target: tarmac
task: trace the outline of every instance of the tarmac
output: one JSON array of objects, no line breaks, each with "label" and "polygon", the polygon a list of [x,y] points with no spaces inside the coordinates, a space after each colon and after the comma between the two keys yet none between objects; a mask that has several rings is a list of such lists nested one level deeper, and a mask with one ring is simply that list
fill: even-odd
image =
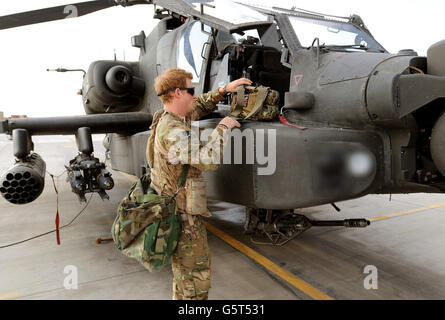
[{"label": "tarmac", "polygon": [[[357,229],[338,227],[313,227],[281,247],[254,243],[243,231],[245,208],[224,202],[208,201],[213,216],[207,219],[212,270],[209,300],[300,300],[325,299],[345,300],[366,299],[402,300],[411,299],[445,299],[445,239],[445,195],[439,194],[369,195],[358,199],[336,203],[341,210],[337,212],[330,204],[297,210],[311,219],[330,220],[353,218],[365,218],[372,221],[369,227]],[[85,196],[91,202],[81,204],[65,180],[64,167],[77,153],[74,136],[33,137],[35,149],[46,162],[48,172],[59,176],[56,180],[61,226],[68,224],[80,211],[85,210],[68,226],[60,230],[61,244],[57,245],[55,232],[26,242],[0,249],[0,299],[36,300],[107,299],[170,300],[172,295],[172,272],[169,266],[156,273],[151,273],[136,261],[121,254],[112,241],[96,243],[97,238],[111,238],[110,229],[116,215],[117,206],[135,177],[112,171],[115,187],[108,192],[110,200],[101,200],[97,194]],[[55,222],[57,197],[51,178],[47,174],[43,194],[31,204],[15,205],[0,197],[0,247],[32,237],[55,229]],[[13,164],[12,141],[0,135],[0,174]],[[95,156],[104,161],[103,135],[94,135]]]}]

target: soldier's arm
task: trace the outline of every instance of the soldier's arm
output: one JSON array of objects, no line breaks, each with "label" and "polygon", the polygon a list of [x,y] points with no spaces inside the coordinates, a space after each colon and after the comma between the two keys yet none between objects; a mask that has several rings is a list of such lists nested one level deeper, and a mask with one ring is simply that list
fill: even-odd
[{"label": "soldier's arm", "polygon": [[[201,95],[197,99],[195,106],[195,110],[191,113],[191,121],[197,120],[208,114],[212,111],[216,109],[216,104],[224,98],[222,94],[224,90],[221,88],[217,88],[209,92]],[[236,87],[243,85],[251,85],[252,81],[246,78],[240,78],[227,84],[225,88],[227,92],[236,92]]]},{"label": "soldier's arm", "polygon": [[[168,161],[173,164],[188,164],[202,171],[207,171],[216,170],[223,158],[223,150],[228,138],[228,129],[219,124],[214,130],[205,132],[198,135],[199,129],[191,129],[179,121],[169,125],[168,130],[162,131],[159,137],[162,145],[167,153]],[[201,136],[206,133],[210,133],[208,139],[202,142],[200,140]]]},{"label": "soldier's arm", "polygon": [[225,98],[219,93],[219,87],[209,92],[199,95],[195,104],[195,108],[191,115],[191,121],[197,120],[207,115],[216,109],[216,104],[220,101]]}]

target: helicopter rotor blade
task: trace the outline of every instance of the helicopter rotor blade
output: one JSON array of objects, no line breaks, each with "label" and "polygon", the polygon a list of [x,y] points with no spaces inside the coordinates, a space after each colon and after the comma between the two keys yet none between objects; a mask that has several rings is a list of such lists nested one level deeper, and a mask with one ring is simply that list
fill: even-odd
[{"label": "helicopter rotor blade", "polygon": [[0,30],[45,22],[81,16],[97,11],[119,5],[123,5],[122,1],[108,0],[99,0],[95,1],[91,1],[69,4],[24,12],[4,16],[0,16]]}]

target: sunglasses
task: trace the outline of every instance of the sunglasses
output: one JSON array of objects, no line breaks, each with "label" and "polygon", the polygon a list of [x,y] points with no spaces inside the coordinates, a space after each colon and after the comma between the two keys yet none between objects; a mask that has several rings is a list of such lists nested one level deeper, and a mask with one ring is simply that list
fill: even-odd
[{"label": "sunglasses", "polygon": [[195,88],[193,87],[191,88],[171,88],[164,91],[158,94],[157,96],[160,96],[165,94],[171,91],[178,89],[182,90],[186,90],[189,94],[193,96],[195,93]]}]

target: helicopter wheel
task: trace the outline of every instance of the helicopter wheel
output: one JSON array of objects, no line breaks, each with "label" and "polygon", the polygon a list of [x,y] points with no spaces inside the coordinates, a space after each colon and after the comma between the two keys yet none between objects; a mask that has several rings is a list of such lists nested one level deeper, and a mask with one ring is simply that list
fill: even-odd
[{"label": "helicopter wheel", "polygon": [[[246,208],[246,219],[244,227],[244,233],[251,235],[251,241],[255,244],[268,244],[281,246],[293,239],[308,229],[312,226],[310,220],[303,215],[295,213],[293,209],[287,210],[278,210],[262,209]],[[266,242],[259,240],[259,238],[265,238],[269,241]]]}]

